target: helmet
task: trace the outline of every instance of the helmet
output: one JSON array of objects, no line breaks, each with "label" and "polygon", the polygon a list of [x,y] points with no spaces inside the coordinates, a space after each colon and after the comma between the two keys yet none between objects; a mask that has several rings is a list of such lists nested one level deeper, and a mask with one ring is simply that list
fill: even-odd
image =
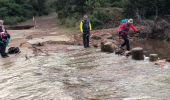
[{"label": "helmet", "polygon": [[86,15],[84,15],[83,19],[86,20],[88,19],[88,16]]},{"label": "helmet", "polygon": [[128,23],[133,24],[133,19],[129,19],[128,22]]}]

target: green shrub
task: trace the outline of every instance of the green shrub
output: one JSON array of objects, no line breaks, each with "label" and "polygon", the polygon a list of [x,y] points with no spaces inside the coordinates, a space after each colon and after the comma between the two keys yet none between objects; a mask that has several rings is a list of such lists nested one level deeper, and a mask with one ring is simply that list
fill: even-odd
[{"label": "green shrub", "polygon": [[5,24],[13,25],[19,23],[17,22],[21,22],[27,20],[23,17],[19,17],[17,16],[15,17],[5,17],[4,20]]},{"label": "green shrub", "polygon": [[66,17],[68,18],[63,18],[59,20],[58,19],[58,24],[63,25],[67,27],[76,27],[77,23],[78,22],[80,22],[74,17]]},{"label": "green shrub", "polygon": [[0,14],[1,18],[5,18],[3,17],[8,16],[8,8],[6,7],[1,7],[0,10]]},{"label": "green shrub", "polygon": [[48,8],[50,4],[50,0],[47,4],[47,1],[45,0],[0,0],[0,19],[5,20],[5,24],[15,24],[19,22],[24,21],[24,20],[32,18],[32,16],[39,15],[47,15],[49,13],[50,9],[51,8]]},{"label": "green shrub", "polygon": [[122,12],[116,9],[110,8],[98,8],[100,9],[96,9],[90,17],[91,21],[93,25],[94,30],[95,29],[102,28],[108,28],[113,27],[114,23],[115,25],[114,21],[113,23],[114,19],[120,20],[118,19],[122,18]]}]

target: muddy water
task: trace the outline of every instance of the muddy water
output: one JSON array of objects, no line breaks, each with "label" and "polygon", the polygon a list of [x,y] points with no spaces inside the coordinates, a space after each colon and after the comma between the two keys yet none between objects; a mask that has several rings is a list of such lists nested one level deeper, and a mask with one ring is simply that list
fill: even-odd
[{"label": "muddy water", "polygon": [[168,100],[170,97],[170,70],[161,69],[157,66],[151,63],[140,61],[134,61],[129,58],[112,54],[101,53],[100,50],[91,48],[85,49],[80,46],[54,45],[55,46],[50,46],[49,50],[48,55],[41,53],[35,56],[30,52],[26,55],[30,58],[25,60],[25,55],[14,55],[8,60],[1,59],[0,64],[0,99],[3,100],[137,100],[135,99],[144,100]]},{"label": "muddy water", "polygon": [[131,42],[133,47],[139,46],[144,48],[145,53],[148,57],[149,54],[151,54],[155,53],[159,55],[159,57],[163,59],[164,58],[170,58],[170,42],[158,40],[150,40],[152,39],[148,40],[143,40],[145,39],[141,40],[143,39],[138,40],[136,39]]}]

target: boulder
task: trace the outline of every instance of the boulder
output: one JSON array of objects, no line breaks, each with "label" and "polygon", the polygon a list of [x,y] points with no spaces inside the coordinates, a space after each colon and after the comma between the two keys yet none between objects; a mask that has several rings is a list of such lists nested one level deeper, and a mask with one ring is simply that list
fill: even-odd
[{"label": "boulder", "polygon": [[91,39],[98,40],[102,39],[101,38],[100,36],[96,35],[92,35]]},{"label": "boulder", "polygon": [[169,62],[170,62],[170,58],[167,58],[166,61]]},{"label": "boulder", "polygon": [[131,52],[132,56],[132,59],[137,60],[144,60],[143,48],[139,47],[135,47],[137,48],[133,48]]},{"label": "boulder", "polygon": [[101,51],[106,52],[113,53],[114,51],[117,47],[116,45],[111,42],[101,42]]},{"label": "boulder", "polygon": [[118,48],[115,50],[115,54],[120,55],[124,55],[125,51],[124,49]]},{"label": "boulder", "polygon": [[93,47],[98,48],[99,46],[99,44],[97,43],[93,43]]},{"label": "boulder", "polygon": [[158,59],[158,54],[150,54],[150,59],[149,59],[151,62],[159,60]]},{"label": "boulder", "polygon": [[107,38],[108,39],[113,39],[113,36],[112,35],[108,35]]},{"label": "boulder", "polygon": [[100,36],[104,39],[113,39],[113,38],[112,34],[106,33],[108,34],[103,34]]}]

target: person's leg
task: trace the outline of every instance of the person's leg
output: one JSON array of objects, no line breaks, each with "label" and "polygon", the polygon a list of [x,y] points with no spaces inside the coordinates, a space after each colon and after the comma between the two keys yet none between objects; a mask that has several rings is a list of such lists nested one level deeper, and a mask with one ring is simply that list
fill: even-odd
[{"label": "person's leg", "polygon": [[129,41],[128,39],[127,46],[127,50],[130,51],[130,46]]},{"label": "person's leg", "polygon": [[3,52],[3,47],[1,43],[0,46],[0,53],[2,57],[3,55],[2,50]]},{"label": "person's leg", "polygon": [[5,44],[1,44],[0,47],[1,51],[0,49],[1,53],[1,56],[4,57],[8,57],[7,53],[5,53],[6,49],[6,45]]},{"label": "person's leg", "polygon": [[6,46],[3,44],[1,44],[1,56],[4,57],[6,56],[5,49],[6,51]]},{"label": "person's leg", "polygon": [[122,36],[123,42],[121,45],[121,49],[122,48],[126,45],[126,37],[124,36]]},{"label": "person's leg", "polygon": [[130,46],[128,37],[127,36],[125,37],[124,38],[127,50],[129,51],[130,50]]},{"label": "person's leg", "polygon": [[86,33],[83,33],[83,42],[84,48],[88,47],[86,45]]},{"label": "person's leg", "polygon": [[91,33],[87,32],[86,38],[87,42],[86,40],[87,46],[88,48],[89,46],[89,42],[90,34]]}]

